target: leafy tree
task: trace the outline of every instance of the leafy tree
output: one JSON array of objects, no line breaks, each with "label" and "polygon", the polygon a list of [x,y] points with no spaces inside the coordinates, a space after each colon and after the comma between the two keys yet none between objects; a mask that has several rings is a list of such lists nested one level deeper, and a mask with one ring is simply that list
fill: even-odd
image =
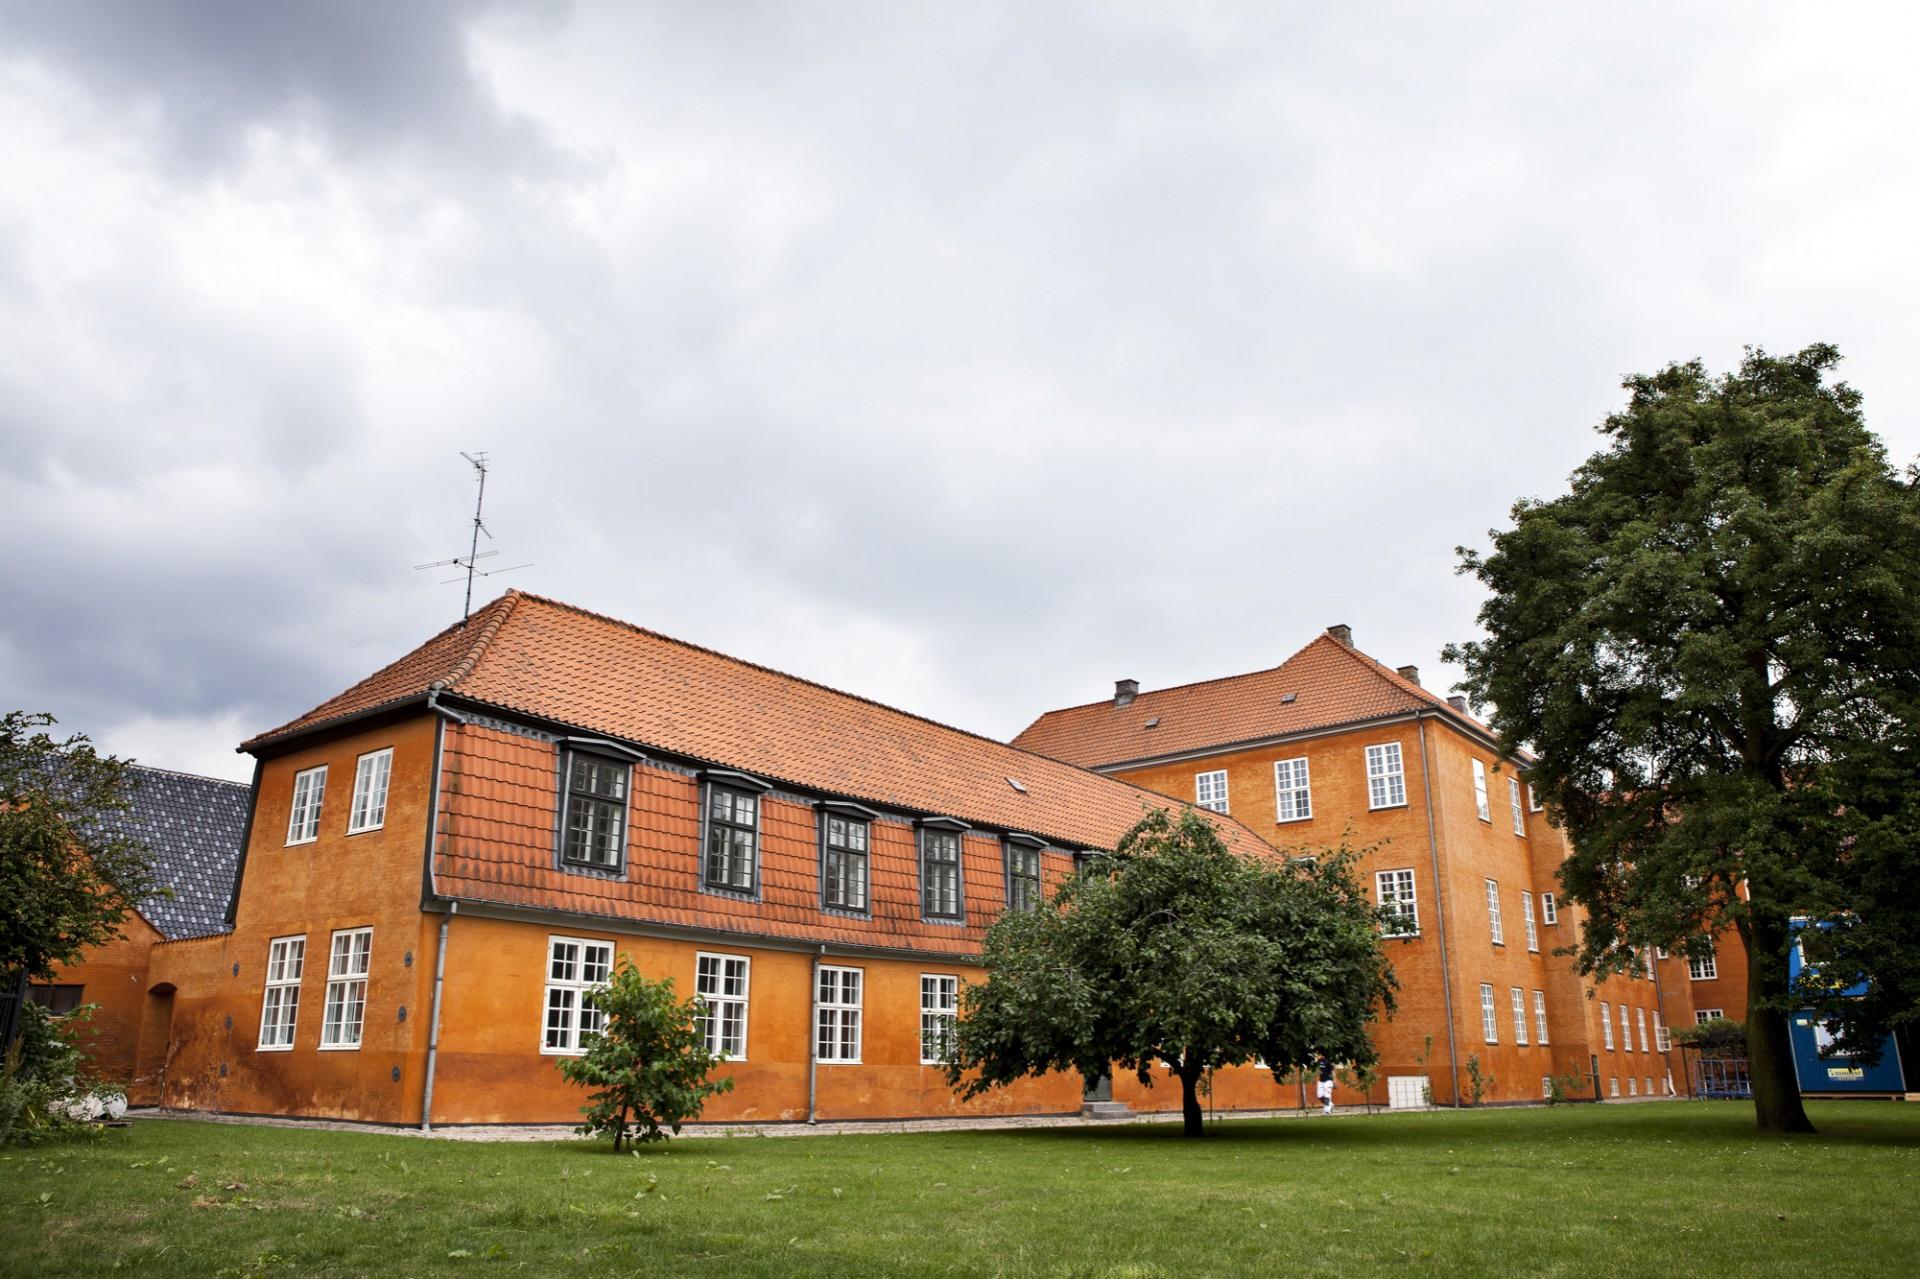
[{"label": "leafy tree", "polygon": [[666,1139],[666,1128],[677,1134],[685,1120],[698,1116],[707,1097],[732,1090],[732,1078],[708,1078],[723,1059],[709,1052],[699,1022],[703,1001],[678,1002],[671,979],[649,980],[623,954],[607,985],[589,991],[587,997],[603,1017],[601,1031],[588,1039],[584,1056],[562,1059],[558,1069],[569,1082],[591,1089],[589,1105],[581,1108],[586,1121],[578,1130],[584,1135],[612,1134],[616,1153],[630,1140],[647,1143]]},{"label": "leafy tree", "polygon": [[1094,1081],[1113,1068],[1128,1069],[1151,1087],[1155,1067],[1166,1067],[1181,1083],[1185,1134],[1203,1134],[1200,1084],[1210,1069],[1260,1060],[1270,1063],[1277,1077],[1319,1053],[1368,1067],[1378,1059],[1366,1027],[1377,1011],[1392,1009],[1394,981],[1379,942],[1379,917],[1351,873],[1352,853],[1329,851],[1317,860],[1274,864],[1230,853],[1211,822],[1189,810],[1175,818],[1156,810],[1124,836],[1110,861],[1070,880],[1037,912],[1006,914],[987,931],[984,960],[989,980],[966,989],[947,1071],[950,1082],[969,1098],[1027,1076],[1071,1069]]},{"label": "leafy tree", "polygon": [[56,722],[50,715],[12,711],[0,716],[0,979],[50,979],[56,965],[76,961],[86,949],[117,938],[124,917],[141,899],[163,890],[154,882],[150,857],[138,841],[116,830],[114,818],[128,809],[137,780],[124,761],[97,753],[85,735],[56,740],[46,730]]},{"label": "leafy tree", "polygon": [[[1533,783],[1573,843],[1562,884],[1590,916],[1577,953],[1586,972],[1624,971],[1634,946],[1662,946],[1703,957],[1715,933],[1732,928],[1747,954],[1750,989],[1746,1023],[1757,1123],[1765,1131],[1810,1131],[1792,1071],[1787,1013],[1817,1004],[1840,1025],[1843,1046],[1866,1045],[1913,1012],[1920,985],[1920,928],[1913,893],[1920,808],[1920,475],[1895,473],[1863,420],[1857,391],[1828,379],[1840,356],[1820,344],[1783,358],[1750,349],[1737,372],[1714,378],[1697,360],[1626,380],[1629,403],[1600,427],[1610,443],[1575,472],[1569,493],[1548,501],[1522,501],[1486,556],[1462,548],[1462,566],[1492,591],[1479,616],[1486,639],[1448,648],[1505,741],[1534,747]],[[1790,989],[1788,962],[1795,916],[1832,921],[1842,985]],[[1842,998],[1840,990],[1864,975],[1876,984],[1868,1000]]]}]

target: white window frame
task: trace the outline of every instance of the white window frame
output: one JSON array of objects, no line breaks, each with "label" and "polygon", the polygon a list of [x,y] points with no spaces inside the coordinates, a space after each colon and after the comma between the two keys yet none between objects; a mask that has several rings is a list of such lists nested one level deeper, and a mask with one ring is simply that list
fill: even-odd
[{"label": "white window frame", "polygon": [[1301,756],[1275,760],[1276,824],[1309,820],[1313,817],[1309,758]]},{"label": "white window frame", "polygon": [[294,774],[286,846],[294,846],[314,842],[318,839],[326,785],[328,766],[323,764],[298,771]]},{"label": "white window frame", "polygon": [[1633,1052],[1633,1041],[1630,1024],[1629,1007],[1621,1003],[1618,1007],[1620,1021],[1621,1041],[1621,1052]]},{"label": "white window frame", "polygon": [[[959,976],[951,974],[922,973],[920,977],[921,999],[920,1061],[922,1065],[945,1065],[957,1021]],[[929,1046],[941,1048],[937,1054],[929,1054]]]},{"label": "white window frame", "polygon": [[1557,925],[1558,920],[1557,901],[1556,895],[1552,892],[1541,892],[1540,897],[1541,901],[1542,923],[1548,925]]},{"label": "white window frame", "polygon": [[1610,1004],[1603,1001],[1600,1005],[1600,1022],[1603,1035],[1603,1048],[1608,1051],[1615,1051],[1615,1043]]},{"label": "white window frame", "polygon": [[1498,1032],[1497,1007],[1495,1001],[1494,986],[1490,983],[1482,983],[1480,987],[1484,1043],[1495,1044],[1499,1043]]},{"label": "white window frame", "polygon": [[1717,955],[1711,952],[1703,957],[1689,957],[1688,964],[1690,978],[1694,981],[1717,980]]},{"label": "white window frame", "polygon": [[1649,1051],[1649,1041],[1647,1017],[1645,1007],[1640,1007],[1635,1010],[1636,1015],[1635,1019],[1640,1053],[1645,1053]]},{"label": "white window frame", "polygon": [[347,833],[351,835],[383,828],[390,787],[393,749],[389,747],[361,755],[357,760]]},{"label": "white window frame", "polygon": [[1517,778],[1508,777],[1511,816],[1514,834],[1523,837],[1527,834],[1524,811],[1521,800],[1520,783]]},{"label": "white window frame", "polygon": [[[541,1055],[578,1056],[585,1053],[589,1034],[597,1034],[604,1025],[604,1012],[589,1005],[586,992],[609,981],[615,957],[613,942],[572,936],[549,935],[546,949],[539,1037]],[[576,947],[564,973],[555,973],[561,946]],[[555,1011],[565,1016],[555,1043]]]},{"label": "white window frame", "polygon": [[1534,989],[1533,994],[1533,1008],[1537,1031],[1536,1042],[1544,1047],[1549,1044],[1549,1025],[1544,990]]},{"label": "white window frame", "polygon": [[[864,968],[821,964],[819,968],[815,996],[815,1060],[823,1064],[860,1064],[863,1044]],[[853,998],[846,998],[850,987]]]},{"label": "white window frame", "polygon": [[1487,769],[1482,761],[1476,758],[1470,760],[1477,815],[1480,821],[1491,823],[1491,815]]},{"label": "white window frame", "polygon": [[1710,1021],[1724,1018],[1724,1010],[1719,1008],[1703,1008],[1695,1010],[1696,1024],[1703,1024]]},{"label": "white window frame", "polygon": [[1513,986],[1510,990],[1510,1004],[1515,1036],[1515,1043],[1519,1046],[1528,1046],[1530,1042],[1525,989]]},{"label": "white window frame", "polygon": [[[1230,815],[1228,776],[1227,769],[1204,771],[1195,775],[1195,803],[1197,807],[1225,815]],[[1212,794],[1217,788],[1217,794]]]},{"label": "white window frame", "polygon": [[320,1047],[323,1051],[359,1050],[363,1039],[370,969],[372,926],[335,930],[331,935]]},{"label": "white window frame", "polygon": [[1527,808],[1529,812],[1537,813],[1542,811],[1543,806],[1538,800],[1534,788],[1531,783],[1526,783]]},{"label": "white window frame", "polygon": [[1609,1096],[1616,1099],[1620,1097],[1619,1079],[1617,1075],[1609,1076]]},{"label": "white window frame", "polygon": [[1657,1051],[1664,1054],[1670,1052],[1672,1047],[1670,1030],[1663,1020],[1657,1008],[1652,1014],[1655,1047]]},{"label": "white window frame", "polygon": [[1414,874],[1412,868],[1396,868],[1376,872],[1376,899],[1381,908],[1391,907],[1398,924],[1382,920],[1382,935],[1388,937],[1416,937],[1420,935],[1419,911]]},{"label": "white window frame", "polygon": [[1627,1078],[1629,1096],[1639,1096],[1638,1079],[1630,1075]]},{"label": "white window frame", "polygon": [[1365,759],[1369,801],[1368,808],[1373,811],[1407,806],[1403,755],[1400,742],[1388,742],[1365,746]]},{"label": "white window frame", "polygon": [[1492,945],[1504,946],[1504,927],[1497,880],[1489,878],[1485,880],[1486,892],[1486,900]]},{"label": "white window frame", "polygon": [[1552,1080],[1551,1076],[1542,1076],[1542,1098],[1548,1100],[1552,1099]]},{"label": "white window frame", "polygon": [[1531,952],[1539,952],[1539,941],[1533,894],[1523,890],[1521,897],[1523,908],[1523,917],[1527,948]]},{"label": "white window frame", "polygon": [[[707,1051],[721,1061],[747,1061],[749,1017],[751,994],[751,957],[729,953],[700,951],[696,953],[695,993],[704,1005],[704,1011],[695,1018]],[[737,1045],[730,1033],[730,1027],[737,1027]]]},{"label": "white window frame", "polygon": [[[296,1037],[301,985],[304,973],[305,934],[270,939],[264,986],[260,1026],[255,1051],[291,1051]],[[269,1040],[270,1027],[274,1033]]]}]

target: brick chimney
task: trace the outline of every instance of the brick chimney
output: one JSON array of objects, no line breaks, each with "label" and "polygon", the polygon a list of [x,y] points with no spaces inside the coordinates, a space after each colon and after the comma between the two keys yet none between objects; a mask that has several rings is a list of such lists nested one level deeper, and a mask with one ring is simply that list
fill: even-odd
[{"label": "brick chimney", "polygon": [[1398,676],[1416,685],[1420,685],[1419,670],[1416,665],[1404,665],[1396,668]]},{"label": "brick chimney", "polygon": [[1131,703],[1137,695],[1139,690],[1139,682],[1134,679],[1121,679],[1116,681],[1113,702],[1116,707],[1123,707]]},{"label": "brick chimney", "polygon": [[1327,628],[1327,634],[1340,643],[1348,647],[1353,647],[1352,628],[1346,624],[1335,624]]},{"label": "brick chimney", "polygon": [[1468,714],[1466,698],[1462,695],[1456,695],[1447,696],[1447,703],[1454,710],[1462,714]]}]

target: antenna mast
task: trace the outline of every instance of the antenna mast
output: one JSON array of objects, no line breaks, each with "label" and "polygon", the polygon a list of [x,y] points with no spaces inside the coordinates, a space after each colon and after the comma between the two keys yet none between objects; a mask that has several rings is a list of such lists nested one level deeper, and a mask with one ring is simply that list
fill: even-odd
[{"label": "antenna mast", "polygon": [[[478,551],[478,542],[483,535],[491,542],[492,536],[483,521],[484,494],[490,458],[485,450],[470,454],[463,451],[460,455],[470,464],[476,474],[477,490],[468,555],[414,566],[416,571],[452,566],[464,569],[465,597],[461,626],[465,626],[470,617],[474,578],[490,576],[532,566],[530,562],[493,570],[479,570],[476,561],[498,555],[498,550]],[[462,581],[461,576],[443,580],[442,585]]]}]

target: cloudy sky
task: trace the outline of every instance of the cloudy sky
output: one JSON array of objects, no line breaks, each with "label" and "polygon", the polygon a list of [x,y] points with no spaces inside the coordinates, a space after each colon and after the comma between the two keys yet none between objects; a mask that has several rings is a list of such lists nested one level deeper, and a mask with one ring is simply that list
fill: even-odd
[{"label": "cloudy sky", "polygon": [[38,709],[150,763],[244,778],[237,740],[304,710],[458,618],[461,591],[411,566],[463,551],[474,487],[458,450],[491,451],[488,518],[516,584],[998,736],[1132,676],[1152,687],[1272,665],[1334,621],[1377,657],[1449,684],[1438,648],[1472,634],[1478,587],[1452,574],[1456,544],[1480,541],[1518,496],[1557,493],[1632,370],[1832,340],[1897,461],[1920,455],[1920,175],[1914,17],[1826,7],[900,4],[0,3],[0,705]]}]

